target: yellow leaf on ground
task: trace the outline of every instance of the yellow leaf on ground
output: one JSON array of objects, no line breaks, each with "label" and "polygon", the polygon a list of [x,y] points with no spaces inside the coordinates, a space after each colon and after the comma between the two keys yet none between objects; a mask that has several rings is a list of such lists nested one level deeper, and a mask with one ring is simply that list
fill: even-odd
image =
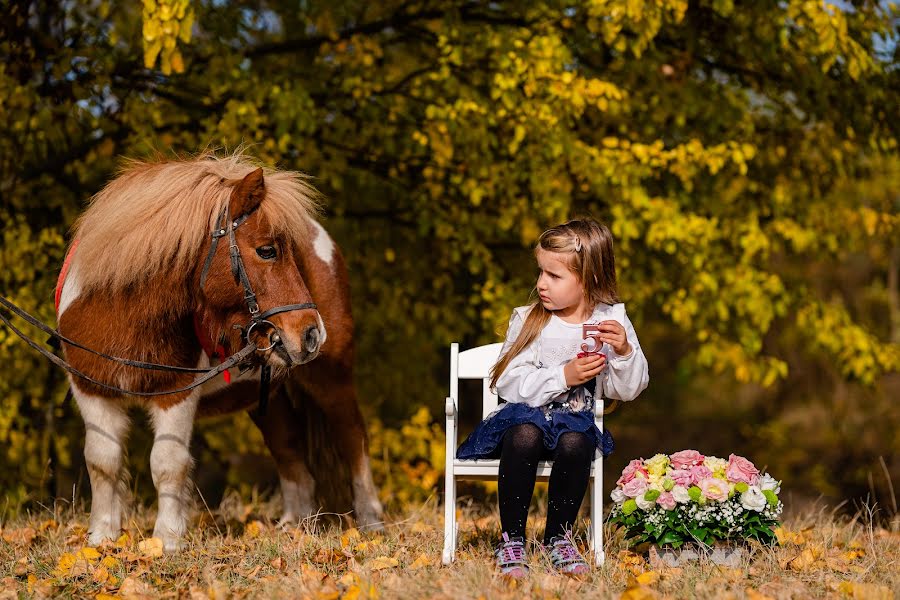
[{"label": "yellow leaf on ground", "polygon": [[50,519],[42,522],[39,527],[39,532],[43,532],[47,530],[56,530],[59,526],[56,520]]},{"label": "yellow leaf on ground", "polygon": [[131,537],[128,533],[124,533],[116,540],[115,545],[118,548],[124,548],[130,545],[132,540],[131,541]]},{"label": "yellow leaf on ground", "polygon": [[839,584],[839,591],[853,598],[869,600],[893,600],[894,597],[892,591],[886,586],[874,584],[844,581]]},{"label": "yellow leaf on ground", "polygon": [[356,573],[348,572],[338,580],[338,584],[348,587],[358,585],[360,581],[359,577]]},{"label": "yellow leaf on ground", "polygon": [[415,570],[420,569],[429,566],[431,563],[431,559],[425,554],[421,554],[413,563],[409,565],[408,569]]},{"label": "yellow leaf on ground", "polygon": [[341,547],[346,548],[351,545],[351,542],[360,538],[360,534],[357,528],[351,528],[344,533],[341,537]]},{"label": "yellow leaf on ground", "polygon": [[651,588],[639,585],[628,587],[620,596],[620,600],[654,600],[659,597],[658,593]]},{"label": "yellow leaf on ground", "polygon": [[345,591],[341,597],[341,600],[356,600],[359,598],[361,591],[358,586],[354,585],[345,590]]},{"label": "yellow leaf on ground", "polygon": [[759,592],[752,588],[746,588],[745,593],[748,599],[749,600],[775,600],[772,597]]},{"label": "yellow leaf on ground", "polygon": [[94,595],[94,600],[118,600],[117,596],[112,595],[104,593],[100,593],[95,596]]},{"label": "yellow leaf on ground", "polygon": [[83,547],[76,553],[76,557],[80,559],[91,560],[95,560],[100,559],[101,555],[95,548],[91,547]]},{"label": "yellow leaf on ground", "polygon": [[54,570],[54,575],[61,577],[65,577],[69,575],[78,560],[73,553],[65,553],[60,556],[57,565],[55,572]]},{"label": "yellow leaf on ground", "polygon": [[244,532],[244,536],[251,539],[259,537],[260,534],[265,528],[264,524],[257,520],[254,520],[246,526]]},{"label": "yellow leaf on ground", "polygon": [[94,571],[93,578],[94,581],[101,584],[106,582],[110,579],[110,575],[106,567],[101,565]]},{"label": "yellow leaf on ground", "polygon": [[102,559],[100,564],[104,566],[108,569],[115,569],[119,567],[119,561],[115,558],[111,556],[107,556]]},{"label": "yellow leaf on ground", "polygon": [[651,570],[640,574],[636,576],[636,580],[639,584],[644,585],[652,585],[658,582],[660,578],[659,572]]},{"label": "yellow leaf on ground", "polygon": [[802,545],[806,543],[809,539],[806,531],[797,532],[790,531],[781,526],[780,526],[773,529],[779,544],[782,546],[789,544]]},{"label": "yellow leaf on ground", "polygon": [[381,570],[385,569],[392,568],[399,566],[399,562],[397,559],[390,557],[383,556],[374,559],[367,565],[373,570]]},{"label": "yellow leaf on ground", "polygon": [[800,555],[790,561],[788,565],[791,570],[800,571],[806,571],[811,569],[823,554],[820,548],[813,546],[808,546],[802,551]]},{"label": "yellow leaf on ground", "polygon": [[363,541],[359,543],[354,547],[355,551],[359,552],[363,552],[367,550],[371,545],[372,544],[368,541]]},{"label": "yellow leaf on ground", "polygon": [[144,556],[152,558],[163,556],[163,542],[160,538],[152,537],[139,542],[138,546],[139,550]]}]

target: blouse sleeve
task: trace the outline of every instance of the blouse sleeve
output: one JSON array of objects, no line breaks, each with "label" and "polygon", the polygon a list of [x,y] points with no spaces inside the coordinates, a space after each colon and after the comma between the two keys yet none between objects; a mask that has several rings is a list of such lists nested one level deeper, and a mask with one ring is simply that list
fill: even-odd
[{"label": "blouse sleeve", "polygon": [[[568,389],[563,372],[564,365],[553,367],[545,367],[537,357],[538,340],[535,341],[512,359],[498,379],[496,387],[499,396],[509,403],[520,403],[535,407],[543,406]],[[505,341],[501,351],[501,358],[510,349],[521,332],[524,321],[524,311],[515,311],[510,319]]]},{"label": "blouse sleeve", "polygon": [[648,363],[639,343],[634,327],[626,313],[623,325],[626,331],[626,337],[633,351],[627,356],[618,356],[613,349],[609,349],[607,356],[608,367],[599,378],[602,383],[604,397],[624,401],[634,400],[648,385],[649,381]]}]

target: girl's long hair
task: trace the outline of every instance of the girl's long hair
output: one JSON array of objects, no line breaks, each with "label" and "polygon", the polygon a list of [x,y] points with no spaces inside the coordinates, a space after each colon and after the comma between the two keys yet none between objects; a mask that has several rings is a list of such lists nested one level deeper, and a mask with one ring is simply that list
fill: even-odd
[{"label": "girl's long hair", "polygon": [[[618,302],[616,275],[612,233],[606,226],[589,218],[570,221],[547,230],[541,235],[535,248],[567,255],[569,268],[579,279],[582,284],[585,298],[592,311],[599,303],[614,304]],[[498,380],[511,361],[532,343],[548,323],[552,314],[539,300],[533,302],[519,335],[507,352],[503,354],[491,370],[491,387],[495,388]]]}]

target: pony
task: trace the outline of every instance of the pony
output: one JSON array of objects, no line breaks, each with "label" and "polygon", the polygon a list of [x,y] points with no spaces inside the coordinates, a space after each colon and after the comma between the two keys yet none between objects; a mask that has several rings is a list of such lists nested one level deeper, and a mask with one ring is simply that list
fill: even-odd
[{"label": "pony", "polygon": [[[149,370],[110,361],[71,344],[62,343],[66,361],[87,377],[69,374],[70,387],[85,425],[84,455],[92,490],[88,541],[92,546],[120,536],[126,501],[124,453],[129,424],[127,409],[136,404],[147,411],[155,434],[149,464],[159,499],[154,533],[168,553],[181,549],[187,528],[192,462],[189,446],[195,417],[248,410],[276,463],[284,506],[281,524],[315,515],[315,483],[306,462],[304,403],[311,402],[321,410],[340,458],[349,466],[354,512],[359,527],[380,527],[383,512],[369,466],[368,439],[353,383],[353,330],[347,270],[339,248],[317,220],[318,196],[303,174],[263,168],[239,152],[222,157],[207,152],[195,158],[127,162],[122,171],[95,196],[77,222],[57,289],[58,333],[92,350],[128,359],[181,367],[181,371]],[[188,389],[198,370],[217,364],[246,343],[258,346],[248,363],[232,368],[195,389]],[[262,411],[261,388],[268,388],[267,373],[271,372],[271,400]]]}]

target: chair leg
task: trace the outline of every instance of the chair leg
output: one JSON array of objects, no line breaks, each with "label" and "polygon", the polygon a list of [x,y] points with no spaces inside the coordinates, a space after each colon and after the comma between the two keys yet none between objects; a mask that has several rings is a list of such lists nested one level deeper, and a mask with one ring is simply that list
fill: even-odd
[{"label": "chair leg", "polygon": [[450,565],[454,559],[456,547],[457,528],[456,519],[456,482],[452,469],[449,469],[446,474],[445,481],[445,510],[444,545],[442,559],[443,565]]},{"label": "chair leg", "polygon": [[595,460],[594,468],[595,470],[592,485],[591,512],[592,546],[596,566],[603,566],[605,559],[605,555],[603,541],[603,505],[602,472],[603,460],[602,456],[598,456]]}]

